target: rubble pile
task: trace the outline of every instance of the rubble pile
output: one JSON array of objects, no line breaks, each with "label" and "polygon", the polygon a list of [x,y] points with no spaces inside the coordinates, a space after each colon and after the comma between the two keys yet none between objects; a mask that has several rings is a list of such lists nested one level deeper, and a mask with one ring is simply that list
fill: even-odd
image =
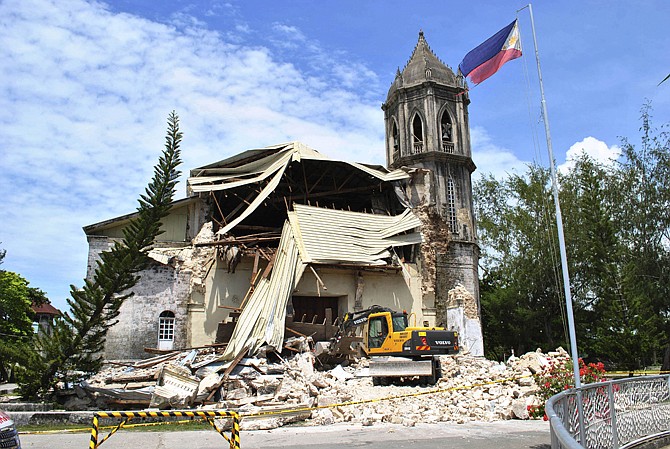
[{"label": "rubble pile", "polygon": [[107,409],[148,408],[182,408],[195,407],[238,410],[243,416],[243,429],[269,429],[297,420],[305,420],[314,425],[324,425],[342,421],[371,425],[377,422],[387,422],[412,426],[417,423],[484,421],[515,419],[529,419],[528,406],[539,404],[535,394],[538,389],[531,374],[541,372],[554,359],[563,359],[568,356],[562,348],[547,354],[538,351],[511,358],[504,363],[466,355],[440,356],[442,377],[436,385],[421,385],[411,381],[384,386],[374,386],[368,372],[368,359],[363,358],[331,367],[323,366],[305,341],[296,340],[291,346],[292,350],[280,355],[270,352],[257,358],[242,358],[236,362],[221,362],[216,348],[204,348],[167,354],[125,366],[111,365],[75,389],[76,395],[66,407]]}]

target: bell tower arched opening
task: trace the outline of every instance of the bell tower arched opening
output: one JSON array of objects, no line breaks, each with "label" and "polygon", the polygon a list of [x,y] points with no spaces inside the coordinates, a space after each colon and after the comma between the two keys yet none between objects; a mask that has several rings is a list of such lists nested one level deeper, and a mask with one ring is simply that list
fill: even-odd
[{"label": "bell tower arched opening", "polygon": [[390,145],[392,153],[392,159],[394,160],[399,158],[400,154],[400,142],[399,129],[395,118],[392,118],[391,129],[391,140]]},{"label": "bell tower arched opening", "polygon": [[417,113],[415,113],[412,120],[411,129],[412,130],[411,137],[411,154],[417,154],[423,152],[424,148],[424,129],[423,122],[420,115]]},{"label": "bell tower arched opening", "polygon": [[445,153],[454,153],[454,145],[453,126],[451,118],[448,112],[445,107],[442,113],[440,124],[440,142],[442,149]]}]

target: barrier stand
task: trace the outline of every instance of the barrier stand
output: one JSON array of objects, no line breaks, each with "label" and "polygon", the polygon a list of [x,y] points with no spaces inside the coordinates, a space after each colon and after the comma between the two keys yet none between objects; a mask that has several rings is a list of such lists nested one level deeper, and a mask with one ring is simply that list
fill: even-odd
[{"label": "barrier stand", "polygon": [[[92,421],[91,434],[89,449],[95,449],[112,436],[117,431],[122,428],[131,420],[136,417],[145,418],[180,417],[200,418],[208,422],[229,444],[231,449],[240,449],[240,436],[239,425],[240,417],[238,413],[232,411],[222,410],[174,410],[170,411],[130,411],[98,412],[94,413]],[[113,429],[100,441],[98,441],[99,431],[99,418],[118,418],[124,420]],[[230,437],[226,436],[223,428],[218,427],[214,421],[216,417],[232,418],[232,427],[230,433]]]}]

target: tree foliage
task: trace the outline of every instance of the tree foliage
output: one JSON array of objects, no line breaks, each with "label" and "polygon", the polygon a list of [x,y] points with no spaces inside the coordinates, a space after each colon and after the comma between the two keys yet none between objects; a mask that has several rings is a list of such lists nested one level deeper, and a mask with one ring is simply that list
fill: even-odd
[{"label": "tree foliage", "polygon": [[554,214],[551,208],[551,192],[548,187],[549,174],[539,166],[530,166],[526,176],[512,175],[502,182],[490,176],[483,179],[475,185],[475,196],[477,200],[480,239],[483,251],[483,275],[481,291],[485,344],[491,358],[500,358],[511,350],[520,353],[548,344],[552,345],[561,344],[561,320],[562,308],[555,298],[560,295],[556,281],[558,261],[556,248],[551,243],[555,235]]},{"label": "tree foliage", "polygon": [[[657,363],[663,354],[670,366],[670,145],[667,132],[654,129],[651,123],[651,108],[646,104],[642,111],[641,143],[637,146],[623,138],[621,158],[614,164],[599,163],[587,157],[581,157],[570,171],[560,176],[560,194],[579,351],[582,356],[602,360],[619,367],[630,369]],[[539,347],[551,349],[559,344],[568,345],[567,328],[552,200],[546,170],[532,165],[524,175],[512,175],[503,180],[483,178],[475,187],[480,226],[480,241],[483,247],[482,312],[485,337],[490,356],[497,357],[511,349],[522,351]]]},{"label": "tree foliage", "polygon": [[103,253],[91,281],[87,279],[81,289],[71,286],[71,298],[67,299],[71,310],[55,321],[52,335],[37,338],[38,353],[29,363],[20,381],[21,392],[26,397],[42,397],[61,380],[66,380],[69,371],[89,373],[98,371],[102,362],[101,355],[107,330],[114,324],[124,300],[132,295],[132,288],[139,280],[139,272],[147,266],[147,253],[155,239],[160,233],[161,220],[166,217],[170,209],[179,172],[177,168],[180,163],[180,143],[182,136],[177,115],[173,112],[169,116],[165,148],[154,170],[154,176],[145,191],[140,197],[136,218],[124,229],[122,241],[115,242],[111,250]]},{"label": "tree foliage", "polygon": [[[11,381],[13,367],[20,364],[24,364],[32,349],[31,341],[33,332],[32,322],[34,314],[31,307],[32,303],[39,304],[47,301],[46,297],[41,290],[29,286],[29,282],[19,275],[11,271],[0,270],[0,380]],[[4,255],[4,251],[0,251],[0,263]]]}]

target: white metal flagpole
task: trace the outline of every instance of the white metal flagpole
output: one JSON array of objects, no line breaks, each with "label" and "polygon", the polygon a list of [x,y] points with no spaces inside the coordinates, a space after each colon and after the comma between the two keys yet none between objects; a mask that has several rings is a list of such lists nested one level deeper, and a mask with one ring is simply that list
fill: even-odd
[{"label": "white metal flagpole", "polygon": [[563,227],[562,217],[559,199],[559,193],[554,161],[551,137],[545,97],[538,49],[532,7],[530,3],[527,6],[529,10],[539,81],[541,96],[541,100],[542,114],[545,130],[549,160],[556,214],[557,228],[562,269],[566,307],[568,322],[571,351],[571,355],[573,362],[575,387],[580,388],[581,384],[576,337],[572,304],[570,281],[567,260]]}]

